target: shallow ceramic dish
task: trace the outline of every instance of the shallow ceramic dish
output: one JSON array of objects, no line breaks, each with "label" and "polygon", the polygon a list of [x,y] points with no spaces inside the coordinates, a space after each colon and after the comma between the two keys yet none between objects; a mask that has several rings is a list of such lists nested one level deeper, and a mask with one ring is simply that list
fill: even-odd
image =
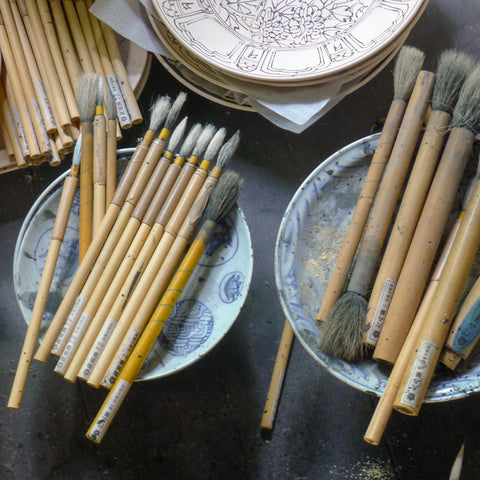
[{"label": "shallow ceramic dish", "polygon": [[154,0],[153,4],[160,18],[180,42],[206,63],[222,71],[251,80],[275,82],[317,79],[354,69],[369,61],[392,43],[419,18],[418,14],[425,6],[426,0],[352,0],[348,1],[290,0],[275,3],[271,0],[227,2],[223,0],[197,0],[187,3],[177,0]]},{"label": "shallow ceramic dish", "polygon": [[[245,301],[251,279],[253,262],[250,233],[242,211],[238,206],[227,217],[224,223],[220,225],[166,325],[154,348],[145,363],[137,380],[149,380],[162,377],[178,371],[197,361],[214,347],[226,334],[236,319]],[[40,196],[30,210],[21,228],[16,245],[13,268],[15,290],[18,303],[24,319],[28,324],[48,249],[65,173],[55,180]],[[78,259],[78,213],[79,201],[78,192],[76,197],[61,250],[42,324],[40,339],[42,338],[75,273]],[[119,150],[119,170],[123,171],[133,149]]]},{"label": "shallow ceramic dish", "polygon": [[[340,380],[364,392],[381,395],[388,380],[389,369],[370,359],[354,364],[350,364],[325,354],[318,347],[318,340],[321,335],[321,323],[315,319],[334,267],[369,166],[369,162],[378,142],[379,133],[349,144],[320,164],[308,177],[294,195],[283,217],[278,234],[275,253],[275,276],[281,304],[297,338],[313,358]],[[458,366],[455,372],[439,371],[429,387],[426,398],[427,402],[444,401],[463,397],[480,390],[480,353],[476,349],[468,360]]]}]

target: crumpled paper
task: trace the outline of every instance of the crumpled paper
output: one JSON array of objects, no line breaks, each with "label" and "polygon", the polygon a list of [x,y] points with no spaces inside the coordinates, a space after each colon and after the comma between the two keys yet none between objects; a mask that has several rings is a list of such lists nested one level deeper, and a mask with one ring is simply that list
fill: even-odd
[{"label": "crumpled paper", "polygon": [[[229,79],[232,89],[245,95],[251,107],[261,115],[279,127],[296,133],[301,133],[323,116],[356,87],[345,89],[342,81],[330,82],[326,84],[286,88],[265,86]],[[96,0],[90,10],[94,15],[124,37],[151,52],[169,58],[173,58],[156,34],[150,23],[147,12],[156,15],[155,8],[150,0],[117,0],[113,2],[106,0]]]}]

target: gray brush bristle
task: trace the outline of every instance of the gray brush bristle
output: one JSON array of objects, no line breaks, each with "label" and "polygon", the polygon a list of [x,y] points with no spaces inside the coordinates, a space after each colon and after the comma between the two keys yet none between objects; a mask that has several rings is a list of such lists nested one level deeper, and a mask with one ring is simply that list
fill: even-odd
[{"label": "gray brush bristle", "polygon": [[226,164],[230,161],[237,149],[240,141],[240,131],[237,131],[222,147],[219,152],[217,160],[217,167],[224,168]]},{"label": "gray brush bristle", "polygon": [[205,215],[209,219],[217,223],[218,223],[229,213],[236,203],[243,183],[242,179],[236,172],[230,171],[226,171],[220,178],[217,184],[213,190],[209,200]]},{"label": "gray brush bristle", "polygon": [[447,50],[440,55],[436,75],[435,85],[432,97],[432,108],[435,110],[440,110],[451,114],[458,99],[459,93],[468,74],[475,66],[475,60],[467,54],[451,49],[453,50]]},{"label": "gray brush bristle", "polygon": [[176,153],[175,152],[179,143],[183,136],[185,131],[188,118],[189,117],[185,117],[177,126],[172,133],[169,139],[168,144],[168,151],[172,153]]},{"label": "gray brush bristle", "polygon": [[183,158],[187,158],[189,155],[198,139],[203,127],[200,123],[196,123],[190,130],[188,134],[181,147],[179,155]]},{"label": "gray brush bristle", "polygon": [[414,87],[418,75],[423,65],[425,57],[424,53],[418,49],[414,47],[404,45],[400,50],[396,58],[394,69],[394,98],[398,100],[406,100],[410,95]]},{"label": "gray brush bristle", "polygon": [[200,158],[202,155],[206,147],[212,138],[216,130],[214,126],[208,123],[203,129],[198,138],[192,153],[193,156]]},{"label": "gray brush bristle", "polygon": [[219,150],[225,138],[226,134],[226,128],[220,128],[215,134],[209,143],[205,151],[203,158],[212,162]]},{"label": "gray brush bristle", "polygon": [[474,133],[478,132],[480,121],[480,68],[478,65],[467,77],[461,90],[453,113],[452,128],[465,128],[470,130]]},{"label": "gray brush bristle", "polygon": [[99,106],[103,106],[104,104],[104,85],[103,78],[100,74],[97,86],[96,105]]},{"label": "gray brush bristle", "polygon": [[170,96],[166,95],[157,99],[154,103],[150,109],[150,117],[149,130],[153,131],[157,131],[167,115],[171,106],[171,101]]},{"label": "gray brush bristle", "polygon": [[176,120],[181,109],[186,101],[187,95],[185,92],[180,92],[175,100],[172,105],[165,121],[165,128],[170,130],[173,126],[173,125]]},{"label": "gray brush bristle", "polygon": [[360,360],[365,356],[366,350],[363,340],[368,303],[362,296],[348,291],[341,296],[329,312],[322,325],[319,347],[325,353],[348,362],[355,362]]},{"label": "gray brush bristle", "polygon": [[79,82],[77,94],[77,103],[81,122],[92,122],[95,112],[98,86],[101,76],[96,73],[84,73]]}]

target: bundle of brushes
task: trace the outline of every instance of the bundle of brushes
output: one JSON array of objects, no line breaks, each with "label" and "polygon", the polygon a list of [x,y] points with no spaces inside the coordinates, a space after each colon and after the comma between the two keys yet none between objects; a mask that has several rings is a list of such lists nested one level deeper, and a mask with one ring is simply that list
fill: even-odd
[{"label": "bundle of brushes", "polygon": [[[417,81],[407,102],[406,108],[374,198],[372,208],[346,269],[351,271],[348,286],[335,284],[335,299],[332,303],[332,289],[327,289],[329,306],[326,310],[322,305],[318,319],[322,320],[320,346],[324,352],[348,362],[356,362],[369,356],[392,367],[388,383],[365,437],[366,442],[378,444],[391,411],[395,409],[411,415],[417,415],[440,355],[478,247],[475,191],[464,198],[464,209],[449,236],[448,221],[454,213],[460,185],[469,183],[467,167],[480,123],[480,68],[477,61],[462,52],[449,50],[440,55],[436,73],[420,70],[416,75]],[[343,270],[343,282],[348,274]],[[444,245],[440,256],[439,247]]]},{"label": "bundle of brushes", "polygon": [[[111,100],[108,117],[115,120],[115,138],[121,138],[121,130],[143,121],[118,45],[116,36],[110,27],[102,23],[89,11],[92,1],[88,0],[21,0],[13,1],[1,0],[0,5],[0,47],[5,66],[2,70],[0,86],[0,125],[12,169],[48,162],[52,165],[58,165],[67,153],[71,151],[79,135],[79,129],[84,120],[85,107],[78,93],[83,74],[97,74],[102,78]],[[104,92],[105,102],[110,101]]]},{"label": "bundle of brushes", "polygon": [[[91,240],[48,329],[42,342],[34,354],[38,337],[39,321],[31,322],[8,406],[17,410],[20,406],[31,360],[45,362],[51,354],[59,357],[54,370],[71,382],[81,379],[96,387],[112,388],[133,355],[132,351],[145,335],[154,342],[161,330],[142,333],[152,322],[163,326],[178,297],[171,301],[173,287],[176,295],[184,288],[211,236],[214,228],[235,205],[242,181],[238,175],[224,170],[234,156],[240,140],[239,131],[226,140],[227,130],[209,125],[194,124],[187,132],[187,116],[177,123],[177,118],[187,97],[182,91],[173,103],[168,96],[160,97],[152,107],[149,127],[134,152],[109,203],[105,207],[97,229],[92,229]],[[82,131],[75,158],[83,160],[84,135],[94,138],[95,128],[91,121]],[[101,79],[93,74],[85,82],[93,92],[100,92]],[[41,320],[49,289],[42,286],[42,304],[34,316]],[[68,178],[75,179],[73,193],[81,175],[77,161],[76,168]],[[170,306],[167,314],[157,306],[166,295]],[[133,376],[131,370],[128,377],[132,383],[138,371]],[[89,437],[98,442],[98,433]],[[100,130],[106,139],[106,127]],[[97,105],[100,94],[93,96]],[[140,349],[148,354],[143,343]]]}]

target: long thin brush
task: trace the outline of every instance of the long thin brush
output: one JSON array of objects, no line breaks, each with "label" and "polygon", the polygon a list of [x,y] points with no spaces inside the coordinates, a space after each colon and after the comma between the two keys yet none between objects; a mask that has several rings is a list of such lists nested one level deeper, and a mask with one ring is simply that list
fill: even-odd
[{"label": "long thin brush", "polygon": [[458,99],[458,95],[467,75],[475,65],[473,57],[451,49],[442,53],[439,59],[435,85],[432,97],[432,108],[408,181],[376,278],[368,304],[368,309],[366,317],[366,334],[365,339],[367,344],[374,347],[377,343],[391,299],[419,217],[445,141],[448,137],[448,130],[453,110]]},{"label": "long thin brush", "polygon": [[121,373],[87,433],[87,438],[97,443],[101,441],[127,393],[162,330],[164,325],[188,282],[206,247],[216,227],[235,205],[241,188],[242,182],[239,176],[233,173],[223,175],[211,196],[205,218],[201,227],[186,255],[169,285],[158,306],[151,317],[147,327],[139,340]]},{"label": "long thin brush", "polygon": [[117,134],[116,107],[114,99],[109,90],[107,88],[106,97],[106,113],[107,117],[106,140],[106,204],[109,204],[115,192],[117,184]]},{"label": "long thin brush", "polygon": [[46,361],[54,344],[64,325],[65,321],[75,302],[76,298],[88,276],[92,267],[96,260],[119,214],[127,196],[134,183],[146,156],[149,147],[158,129],[167,116],[171,104],[169,96],[157,98],[150,111],[150,119],[148,128],[132,156],[113,197],[109,205],[100,230],[93,241],[82,263],[79,267],[47,331],[45,336],[34,357],[38,361],[42,362]]},{"label": "long thin brush", "polygon": [[67,226],[79,180],[79,175],[81,150],[81,141],[77,141],[73,155],[70,171],[65,179],[52,233],[51,239],[46,259],[29,323],[8,403],[8,408],[16,409],[20,408],[30,366],[38,339],[41,323],[45,310],[57,262]]},{"label": "long thin brush", "polygon": [[81,263],[90,244],[92,239],[93,213],[93,124],[95,113],[98,86],[100,79],[100,75],[95,73],[85,73],[80,80],[77,95],[77,102],[80,116],[82,139],[82,154],[80,166],[80,196],[79,219],[79,263]]},{"label": "long thin brush", "polygon": [[407,106],[407,102],[411,94],[424,60],[424,53],[414,47],[403,46],[398,55],[394,66],[393,79],[394,95],[374,154],[361,192],[341,250],[317,316],[318,320],[323,321],[341,294],[348,271],[352,263],[369,215],[378,187],[391,152]]},{"label": "long thin brush", "polygon": [[363,336],[367,303],[363,296],[368,294],[372,286],[379,258],[412,157],[423,126],[425,114],[431,98],[435,77],[433,73],[421,70],[404,116],[379,188],[359,249],[347,292],[340,297],[329,312],[323,325],[320,341],[320,348],[326,353],[343,359],[350,362],[359,360],[364,355]]}]

